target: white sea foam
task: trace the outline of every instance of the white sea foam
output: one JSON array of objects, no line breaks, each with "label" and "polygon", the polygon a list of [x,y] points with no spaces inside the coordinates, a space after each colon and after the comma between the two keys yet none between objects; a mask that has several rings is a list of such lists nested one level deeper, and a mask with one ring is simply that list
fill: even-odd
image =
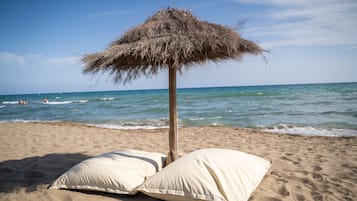
[{"label": "white sea foam", "polygon": [[73,102],[78,103],[85,103],[89,101],[87,100],[76,100]]},{"label": "white sea foam", "polygon": [[43,102],[43,104],[54,105],[55,105],[70,104],[74,102],[75,101],[48,101],[50,102],[45,103],[47,102]]},{"label": "white sea foam", "polygon": [[218,122],[213,122],[208,126],[217,127],[222,126],[224,125]]},{"label": "white sea foam", "polygon": [[45,123],[46,122],[62,122],[59,120],[31,120],[17,119],[13,119],[11,120],[1,120],[0,123],[32,123],[41,122]]},{"label": "white sea foam", "polygon": [[215,117],[202,118],[204,117],[196,118],[190,118],[191,121],[196,121],[208,119],[211,120],[216,119],[220,119],[223,117],[221,116],[213,116]]},{"label": "white sea foam", "polygon": [[223,117],[221,116],[217,116],[213,117],[209,117],[208,119],[221,119]]},{"label": "white sea foam", "polygon": [[7,107],[5,105],[1,105],[0,108],[2,108]]},{"label": "white sea foam", "polygon": [[207,118],[190,118],[191,121],[195,121],[204,120]]},{"label": "white sea foam", "polygon": [[279,125],[267,128],[263,128],[262,130],[268,132],[278,133],[297,134],[305,135],[310,136],[323,136],[334,137],[353,136],[357,136],[357,130],[341,129],[332,128],[330,129],[322,128],[318,128],[310,126],[302,127],[304,126],[296,126],[283,124],[279,124]]},{"label": "white sea foam", "polygon": [[16,101],[3,101],[2,104],[17,104],[20,102]]},{"label": "white sea foam", "polygon": [[105,101],[115,100],[114,99],[114,97],[103,97],[105,98],[100,98],[100,100]]},{"label": "white sea foam", "polygon": [[71,104],[72,103],[85,103],[89,101],[87,100],[83,99],[85,100],[77,100],[61,101],[50,101],[46,103],[47,102],[42,102],[42,104],[55,105]]},{"label": "white sea foam", "polygon": [[90,124],[90,125],[104,128],[119,129],[135,130],[136,129],[153,129],[168,128],[168,119],[164,118],[160,119],[155,119],[135,120],[123,120],[125,121],[119,120],[112,121],[102,124]]},{"label": "white sea foam", "polygon": [[90,125],[103,128],[117,129],[130,130],[136,130],[141,129],[150,130],[164,128],[168,128],[168,126],[161,126],[143,125],[124,125],[106,124],[88,124]]}]

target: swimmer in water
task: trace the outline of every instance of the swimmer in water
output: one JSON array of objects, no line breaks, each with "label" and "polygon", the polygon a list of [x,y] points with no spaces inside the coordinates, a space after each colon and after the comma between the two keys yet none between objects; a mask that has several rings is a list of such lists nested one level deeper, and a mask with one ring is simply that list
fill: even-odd
[{"label": "swimmer in water", "polygon": [[47,98],[45,98],[44,100],[43,98],[43,103],[48,103],[49,102]]},{"label": "swimmer in water", "polygon": [[17,102],[21,105],[25,105],[29,102],[25,100],[24,100],[20,100]]}]

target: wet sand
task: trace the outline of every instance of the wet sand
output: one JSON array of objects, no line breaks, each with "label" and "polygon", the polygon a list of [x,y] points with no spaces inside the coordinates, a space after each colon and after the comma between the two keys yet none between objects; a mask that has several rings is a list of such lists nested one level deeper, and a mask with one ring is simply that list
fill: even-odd
[{"label": "wet sand", "polygon": [[[114,200],[156,200],[143,195],[131,196],[63,190],[48,190],[47,188],[57,177],[76,164],[90,157],[118,149],[136,149],[166,153],[168,149],[168,129],[146,130],[124,130],[106,129],[72,123],[0,123],[0,200],[51,200],[58,201],[81,200],[101,200],[105,201]],[[259,156],[272,161],[272,167],[250,199],[251,201],[308,200],[340,200],[353,201],[357,196],[357,137],[344,138],[328,137],[311,137],[282,134],[267,133],[255,130],[223,127],[194,127],[194,128],[179,128],[179,151],[180,155],[202,148],[223,148],[239,150]]]}]

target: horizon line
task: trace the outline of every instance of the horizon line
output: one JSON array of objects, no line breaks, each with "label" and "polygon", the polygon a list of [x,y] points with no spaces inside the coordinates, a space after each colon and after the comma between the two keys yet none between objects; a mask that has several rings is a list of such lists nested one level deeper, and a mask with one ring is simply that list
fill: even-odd
[{"label": "horizon line", "polygon": [[[225,88],[246,87],[258,87],[279,86],[284,86],[305,85],[309,85],[330,84],[340,84],[357,83],[357,81],[344,81],[340,82],[318,82],[314,83],[310,82],[304,83],[286,83],[266,84],[259,84],[253,85],[255,84],[249,85],[251,84],[243,85],[237,85],[217,86],[212,86],[192,87],[183,87],[177,88],[177,90],[186,89],[195,89],[216,88]],[[38,95],[45,94],[47,95],[52,94],[60,94],[81,93],[85,93],[106,92],[117,92],[136,91],[140,91],[161,90],[168,90],[168,88],[146,88],[142,89],[138,89],[108,90],[96,90],[90,91],[92,90],[86,91],[80,91],[52,92],[42,92],[34,93],[36,92],[22,93],[4,94],[0,94],[0,96],[7,96],[26,95],[33,95],[40,94]]]}]

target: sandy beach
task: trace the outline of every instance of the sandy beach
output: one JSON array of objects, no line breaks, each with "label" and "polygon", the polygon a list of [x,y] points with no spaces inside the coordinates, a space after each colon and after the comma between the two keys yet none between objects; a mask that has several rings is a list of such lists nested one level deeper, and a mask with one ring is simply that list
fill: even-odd
[{"label": "sandy beach", "polygon": [[[106,129],[72,123],[0,123],[0,200],[53,200],[57,201],[78,200],[155,200],[144,195],[130,196],[62,190],[48,190],[47,188],[57,177],[76,164],[90,157],[118,149],[136,149],[166,153],[168,149],[168,129],[144,130],[124,130]],[[306,200],[354,200],[357,196],[357,137],[348,138],[322,137],[310,137],[291,135],[266,133],[256,130],[221,127],[192,127],[192,128],[179,128],[179,151],[180,155],[202,148],[224,148],[238,150],[257,155],[272,161],[272,167],[257,189],[251,196],[250,200],[268,201],[291,200],[301,201]]]}]

